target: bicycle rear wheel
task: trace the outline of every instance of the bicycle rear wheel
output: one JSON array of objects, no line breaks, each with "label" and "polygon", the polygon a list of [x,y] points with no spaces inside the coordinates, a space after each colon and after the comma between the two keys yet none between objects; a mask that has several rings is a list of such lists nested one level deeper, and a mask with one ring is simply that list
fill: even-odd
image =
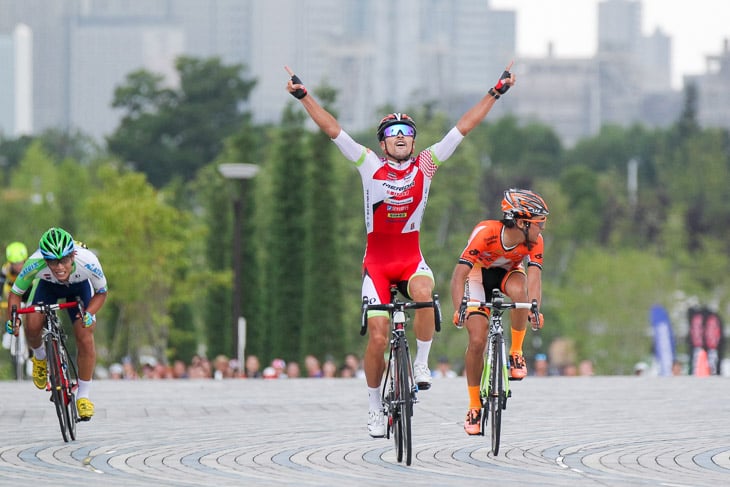
[{"label": "bicycle rear wheel", "polygon": [[66,408],[61,359],[57,340],[49,337],[46,342],[46,358],[48,366],[48,372],[51,389],[51,399],[55,406],[63,439],[66,443],[70,441],[69,427]]},{"label": "bicycle rear wheel", "polygon": [[488,408],[491,415],[491,448],[493,455],[497,456],[499,451],[500,443],[502,410],[504,391],[504,356],[502,355],[503,341],[501,337],[493,341],[493,360],[490,381],[490,389],[488,397]]},{"label": "bicycle rear wheel", "polygon": [[[405,456],[406,465],[411,465],[412,459],[412,439],[411,422],[413,407],[413,400],[410,377],[410,363],[408,351],[404,342],[401,342],[396,351],[396,357],[398,384],[397,383],[399,412],[398,414],[402,451]],[[398,460],[401,463],[403,455],[399,453]]]}]

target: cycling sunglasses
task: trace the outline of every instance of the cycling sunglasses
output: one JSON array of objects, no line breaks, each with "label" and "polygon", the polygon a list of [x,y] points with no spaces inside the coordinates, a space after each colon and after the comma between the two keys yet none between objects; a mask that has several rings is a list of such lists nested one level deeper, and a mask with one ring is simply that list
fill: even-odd
[{"label": "cycling sunglasses", "polygon": [[526,221],[536,225],[542,230],[546,227],[545,226],[547,220],[546,219],[542,219],[540,220],[524,220]]},{"label": "cycling sunglasses", "polygon": [[44,259],[48,266],[52,266],[54,267],[59,265],[60,264],[67,265],[71,263],[73,259],[73,256],[69,255],[67,255],[60,259]]},{"label": "cycling sunglasses", "polygon": [[398,135],[399,133],[407,137],[415,137],[415,129],[409,125],[403,124],[396,124],[385,128],[383,132],[385,137],[393,137]]}]

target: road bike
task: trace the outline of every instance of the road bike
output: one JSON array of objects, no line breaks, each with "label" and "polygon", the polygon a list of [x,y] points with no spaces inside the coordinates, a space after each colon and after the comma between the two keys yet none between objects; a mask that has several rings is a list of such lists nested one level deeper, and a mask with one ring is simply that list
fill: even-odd
[{"label": "road bike", "polygon": [[57,311],[66,308],[77,308],[81,316],[83,316],[82,300],[78,300],[61,303],[45,304],[41,303],[18,309],[15,305],[11,310],[12,322],[16,323],[19,315],[31,313],[43,313],[45,322],[42,333],[46,356],[48,372],[48,383],[46,387],[51,393],[51,400],[55,406],[63,439],[67,442],[76,439],[76,423],[80,421],[76,405],[75,395],[78,384],[78,371],[76,365],[69,355],[66,345],[66,334],[62,327]]},{"label": "road bike", "polygon": [[459,322],[464,324],[467,308],[487,308],[491,309],[487,345],[485,351],[484,366],[480,383],[480,396],[482,405],[481,434],[485,435],[488,418],[491,417],[491,451],[496,457],[499,451],[501,431],[502,410],[506,409],[507,399],[511,397],[509,369],[509,364],[507,358],[502,320],[503,315],[507,310],[516,309],[528,309],[533,314],[532,329],[536,332],[539,321],[539,313],[537,299],[530,302],[514,302],[507,300],[506,296],[497,289],[493,289],[491,302],[470,301],[464,296],[459,309]]},{"label": "road bike", "polygon": [[436,331],[440,331],[441,312],[437,294],[433,294],[433,301],[423,302],[401,301],[397,296],[397,287],[391,287],[391,302],[386,304],[370,304],[367,297],[363,297],[361,320],[361,336],[367,332],[367,311],[372,310],[381,310],[388,311],[391,325],[391,340],[382,396],[383,409],[387,419],[386,426],[386,438],[394,437],[397,461],[402,462],[405,456],[406,465],[412,465],[412,436],[411,421],[414,405],[417,401],[418,386],[414,379],[411,359],[405,329],[408,319],[407,310],[433,307]]}]

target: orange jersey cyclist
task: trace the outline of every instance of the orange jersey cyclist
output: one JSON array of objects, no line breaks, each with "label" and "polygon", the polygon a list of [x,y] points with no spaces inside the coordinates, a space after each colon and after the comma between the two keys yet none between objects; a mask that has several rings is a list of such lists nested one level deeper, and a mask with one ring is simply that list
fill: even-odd
[{"label": "orange jersey cyclist", "polygon": [[[317,102],[307,91],[300,79],[287,68],[291,77],[286,88],[302,105],[319,128],[330,137],[345,157],[354,163],[362,178],[367,244],[363,265],[362,295],[373,304],[389,302],[391,285],[396,285],[405,296],[416,301],[431,301],[434,287],[433,274],[421,252],[419,240],[421,222],[427,202],[431,181],[442,162],[450,157],[464,137],[480,123],[493,107],[496,100],[514,84],[515,80],[509,66],[502,74],[496,85],[465,113],[443,139],[415,155],[416,124],[413,118],[403,113],[391,113],[380,121],[377,131],[382,157],[352,139],[341,127],[338,121]],[[380,388],[385,366],[384,354],[388,343],[389,323],[387,312],[373,311],[368,314],[368,342],[364,357],[364,366],[369,398],[368,431],[372,437],[381,437],[386,434]],[[428,389],[432,383],[428,360],[434,329],[433,310],[422,309],[415,312],[414,330],[417,341],[416,353],[413,364],[415,380],[421,390]]]},{"label": "orange jersey cyclist", "polygon": [[[532,191],[519,189],[511,189],[504,192],[502,203],[503,220],[483,220],[474,228],[453,272],[451,283],[451,292],[454,309],[458,309],[464,296],[473,301],[485,301],[491,297],[492,289],[498,288],[515,302],[528,302],[534,299],[541,303],[541,280],[544,246],[542,233],[549,211],[542,197]],[[465,358],[465,368],[469,398],[469,408],[464,425],[465,431],[471,435],[480,434],[481,416],[480,381],[484,363],[484,353],[487,342],[489,309],[484,308],[467,310],[466,326],[469,337]],[[528,321],[531,317],[527,309],[515,309],[511,311],[510,374],[511,380],[522,380],[527,373],[522,347]],[[541,313],[537,326],[541,327],[543,318]],[[458,310],[453,317],[456,325],[458,320]]]},{"label": "orange jersey cyclist", "polygon": [[[14,284],[8,298],[9,315],[12,305],[20,306],[22,296],[31,286],[35,278],[39,280],[31,303],[55,303],[62,299],[73,301],[78,297],[83,301],[85,312],[83,316],[78,316],[78,310],[74,308],[68,309],[74,332],[78,353],[79,382],[76,396],[80,420],[88,420],[94,415],[94,405],[89,399],[89,392],[96,360],[95,344],[93,333],[96,323],[95,313],[103,306],[107,296],[107,281],[99,261],[95,254],[74,241],[71,235],[63,229],[54,227],[46,231],[40,239],[39,248],[29,257]],[[45,389],[47,381],[47,368],[45,350],[42,341],[43,316],[39,313],[27,314],[24,324],[27,341],[33,352],[33,383],[40,389]],[[12,332],[12,323],[8,321],[5,328]]]}]

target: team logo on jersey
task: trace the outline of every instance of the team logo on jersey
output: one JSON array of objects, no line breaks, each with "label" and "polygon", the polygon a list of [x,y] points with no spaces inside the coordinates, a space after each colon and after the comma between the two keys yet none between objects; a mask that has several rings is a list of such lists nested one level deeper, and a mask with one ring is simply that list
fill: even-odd
[{"label": "team logo on jersey", "polygon": [[21,272],[18,276],[17,278],[20,279],[35,271],[42,265],[46,262],[40,259],[24,267]]},{"label": "team logo on jersey", "polygon": [[102,278],[105,276],[104,275],[101,269],[90,263],[88,263],[83,266],[98,278]]}]

